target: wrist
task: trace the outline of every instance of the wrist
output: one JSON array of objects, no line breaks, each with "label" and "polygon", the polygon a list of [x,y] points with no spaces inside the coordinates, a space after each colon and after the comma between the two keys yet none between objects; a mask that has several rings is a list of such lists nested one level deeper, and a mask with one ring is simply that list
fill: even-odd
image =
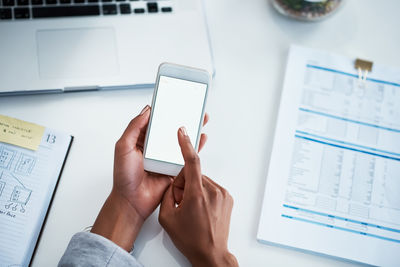
[{"label": "wrist", "polygon": [[110,240],[122,248],[129,252],[132,248],[134,242],[144,222],[144,220],[124,197],[121,196],[113,190],[104,204],[90,232],[98,234]]},{"label": "wrist", "polygon": [[238,266],[238,263],[234,255],[232,254],[228,251],[227,250],[222,252],[216,252],[216,250],[212,250],[207,253],[207,255],[200,256],[192,260],[190,260],[192,264],[193,267],[201,267],[205,266],[210,267],[218,267],[222,266],[229,267],[234,267]]}]

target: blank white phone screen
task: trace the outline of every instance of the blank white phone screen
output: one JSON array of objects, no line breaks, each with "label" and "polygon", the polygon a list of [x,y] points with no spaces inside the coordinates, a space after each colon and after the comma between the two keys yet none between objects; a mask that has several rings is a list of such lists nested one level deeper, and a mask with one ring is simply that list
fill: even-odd
[{"label": "blank white phone screen", "polygon": [[184,162],[178,142],[177,135],[178,130],[181,126],[185,126],[193,146],[195,146],[198,137],[199,127],[201,127],[201,117],[207,89],[207,84],[195,82],[164,76],[160,76],[158,88],[153,110],[153,114],[149,132],[146,150],[145,154],[145,158],[182,165]]}]

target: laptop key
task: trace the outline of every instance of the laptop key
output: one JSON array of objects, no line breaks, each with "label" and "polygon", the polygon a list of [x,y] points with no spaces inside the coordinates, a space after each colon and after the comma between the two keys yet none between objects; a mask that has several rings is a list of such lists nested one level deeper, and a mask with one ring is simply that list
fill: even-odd
[{"label": "laptop key", "polygon": [[88,0],[88,2],[93,3],[98,3],[100,1],[98,0]]},{"label": "laptop key", "polygon": [[3,0],[2,3],[3,1],[3,6],[14,6],[15,5],[15,1],[13,0]]},{"label": "laptop key", "polygon": [[131,9],[130,4],[121,4],[119,5],[120,9],[120,13],[123,14],[131,14]]},{"label": "laptop key", "polygon": [[12,13],[10,8],[1,8],[0,11],[0,18],[1,20],[10,19],[12,18]]},{"label": "laptop key", "polygon": [[149,13],[154,13],[158,12],[158,4],[155,2],[151,2],[147,3],[147,8]]},{"label": "laptop key", "polygon": [[84,0],[74,0],[74,3],[83,3],[86,1]]},{"label": "laptop key", "polygon": [[26,19],[30,18],[30,13],[29,8],[14,8],[14,18],[17,19]]},{"label": "laptop key", "polygon": [[116,5],[110,4],[112,5],[103,5],[103,15],[113,15],[117,14],[117,9]]},{"label": "laptop key", "polygon": [[145,9],[143,8],[135,8],[134,11],[134,13],[139,14],[141,14],[145,12]]},{"label": "laptop key", "polygon": [[86,5],[82,6],[61,6],[53,7],[33,8],[32,10],[32,14],[34,18],[38,18],[59,17],[82,16],[87,16],[100,15],[100,7],[97,5]]},{"label": "laptop key", "polygon": [[43,0],[31,0],[31,4],[34,5],[42,5],[43,4]]},{"label": "laptop key", "polygon": [[46,4],[48,5],[52,5],[57,4],[57,0],[46,0]]},{"label": "laptop key", "polygon": [[161,10],[163,12],[172,12],[172,8],[170,7],[162,7]]},{"label": "laptop key", "polygon": [[17,0],[17,5],[22,6],[29,5],[29,0]]},{"label": "laptop key", "polygon": [[60,0],[60,4],[71,4],[71,0]]}]

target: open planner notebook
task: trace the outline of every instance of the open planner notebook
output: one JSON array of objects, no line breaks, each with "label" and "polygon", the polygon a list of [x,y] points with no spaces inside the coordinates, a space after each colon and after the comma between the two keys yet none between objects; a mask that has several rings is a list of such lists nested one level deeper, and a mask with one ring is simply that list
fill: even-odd
[{"label": "open planner notebook", "polygon": [[66,158],[73,138],[69,135],[53,130],[0,115],[0,235],[0,266],[28,266],[30,262],[38,240]]},{"label": "open planner notebook", "polygon": [[400,71],[375,64],[366,81],[360,81],[352,59],[317,50],[292,46],[290,50],[272,153],[257,237],[259,241],[277,244],[379,266],[400,266]]}]

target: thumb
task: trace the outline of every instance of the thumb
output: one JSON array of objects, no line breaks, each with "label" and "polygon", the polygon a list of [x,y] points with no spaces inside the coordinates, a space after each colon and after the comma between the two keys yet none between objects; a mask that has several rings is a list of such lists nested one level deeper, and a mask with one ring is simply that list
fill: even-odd
[{"label": "thumb", "polygon": [[146,128],[148,124],[150,115],[150,106],[146,105],[143,109],[140,114],[133,119],[131,121],[121,137],[121,140],[124,140],[129,144],[133,146],[136,145],[140,135],[146,131]]},{"label": "thumb", "polygon": [[175,206],[175,202],[173,194],[173,184],[171,183],[169,187],[165,193],[161,202],[159,216],[159,221],[161,225],[163,228],[167,228],[170,222],[174,217],[172,213],[174,212],[176,208]]}]

